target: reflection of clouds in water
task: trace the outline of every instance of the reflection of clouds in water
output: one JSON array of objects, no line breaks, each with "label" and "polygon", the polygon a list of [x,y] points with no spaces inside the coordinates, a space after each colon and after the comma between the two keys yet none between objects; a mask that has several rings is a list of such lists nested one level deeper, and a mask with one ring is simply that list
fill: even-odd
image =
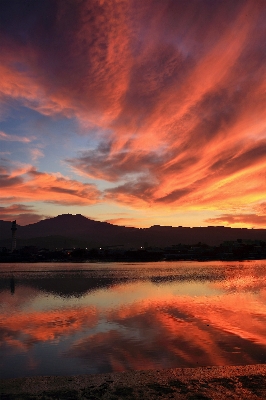
[{"label": "reflection of clouds in water", "polygon": [[[15,355],[23,352],[29,356],[34,352],[38,344],[65,346],[64,357],[71,358],[87,363],[91,371],[98,372],[183,366],[240,364],[266,362],[264,358],[266,343],[266,315],[263,265],[245,264],[229,264],[224,268],[212,268],[205,265],[167,269],[159,268],[145,270],[134,279],[134,266],[120,273],[124,280],[119,279],[119,271],[88,271],[81,274],[82,288],[86,288],[86,280],[96,279],[87,288],[95,287],[95,290],[84,291],[81,296],[61,296],[53,291],[44,291],[45,283],[49,283],[47,289],[51,289],[50,281],[32,280],[30,287],[30,275],[25,281],[16,278],[16,289],[13,295],[10,291],[10,280],[8,280],[6,289],[0,292],[0,303],[2,318],[0,322],[0,352],[6,359],[11,352]],[[76,293],[80,283],[76,280],[72,292]],[[56,355],[54,362],[60,364],[62,355]],[[112,277],[112,285],[109,287],[110,279],[102,280],[101,273],[106,278]],[[99,281],[109,285],[94,285]],[[37,366],[36,373],[41,374]]]},{"label": "reflection of clouds in water", "polygon": [[[91,359],[98,372],[119,371],[130,369],[164,368],[177,366],[190,367],[197,365],[225,365],[237,363],[244,364],[258,362],[261,350],[260,346],[254,345],[234,334],[229,334],[209,325],[205,321],[198,318],[186,321],[187,316],[180,312],[177,317],[172,309],[163,313],[156,308],[151,307],[138,315],[133,314],[121,319],[117,318],[116,322],[121,325],[121,329],[92,335],[75,342],[70,348],[66,355],[80,359],[89,364]],[[233,352],[237,348],[242,350]]]},{"label": "reflection of clouds in water", "polygon": [[27,350],[34,346],[35,343],[42,342],[55,341],[63,337],[69,337],[75,333],[94,326],[97,324],[98,319],[97,310],[92,308],[86,307],[88,308],[76,309],[62,309],[44,312],[32,312],[9,315],[5,315],[3,320],[0,324],[0,347],[7,344],[12,347],[20,347]]},{"label": "reflection of clouds in water", "polygon": [[[212,297],[198,297],[182,296],[169,299],[155,301],[155,298],[151,303],[150,299],[145,302],[132,304],[131,306],[125,307],[115,311],[111,315],[115,314],[117,319],[124,320],[131,316],[138,315],[156,306],[162,316],[165,314],[165,310],[172,310],[169,315],[177,314],[186,315],[186,317],[181,319],[187,320],[192,318],[193,324],[195,319],[213,326],[221,331],[228,332],[264,345],[266,345],[265,333],[266,333],[265,325],[266,319],[266,309],[263,303],[255,296],[251,294],[247,295],[242,293]],[[160,322],[157,326],[160,327]]]}]

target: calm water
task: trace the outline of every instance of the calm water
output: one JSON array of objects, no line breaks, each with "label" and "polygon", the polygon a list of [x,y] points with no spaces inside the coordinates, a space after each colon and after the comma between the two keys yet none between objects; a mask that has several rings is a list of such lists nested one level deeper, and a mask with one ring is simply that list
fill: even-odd
[{"label": "calm water", "polygon": [[48,264],[0,264],[0,378],[39,375],[55,375],[88,374],[144,369],[158,369],[174,367],[191,367],[211,365],[234,365],[266,363],[266,261],[250,261],[246,262],[203,262],[116,263]]}]

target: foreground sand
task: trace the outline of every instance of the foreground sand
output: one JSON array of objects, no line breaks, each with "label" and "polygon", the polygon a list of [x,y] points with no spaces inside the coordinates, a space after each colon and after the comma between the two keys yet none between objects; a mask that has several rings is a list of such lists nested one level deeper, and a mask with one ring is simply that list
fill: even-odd
[{"label": "foreground sand", "polygon": [[245,400],[266,399],[266,365],[252,365],[250,366],[224,367],[210,367],[175,369],[152,371],[142,371],[96,375],[86,375],[66,377],[45,377],[23,378],[0,380],[0,400],[21,399],[27,400],[36,399],[92,399],[175,399],[198,400],[238,399]]}]

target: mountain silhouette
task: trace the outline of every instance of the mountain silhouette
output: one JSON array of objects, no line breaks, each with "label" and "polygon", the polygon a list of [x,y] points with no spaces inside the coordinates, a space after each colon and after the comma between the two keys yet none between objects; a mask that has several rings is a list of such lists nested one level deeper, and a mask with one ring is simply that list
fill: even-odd
[{"label": "mountain silhouette", "polygon": [[[36,223],[23,226],[17,226],[17,247],[21,247],[27,245],[34,245],[51,249],[63,247],[81,247],[86,248],[112,246],[123,246],[127,248],[133,247],[150,246],[157,246],[164,247],[180,244],[196,244],[200,242],[210,245],[218,245],[227,240],[229,241],[238,239],[247,240],[259,240],[266,241],[266,229],[229,228],[220,226],[216,227],[194,227],[196,228],[163,226],[156,225],[149,228],[137,228],[113,225],[109,223],[92,220],[81,215],[64,214],[59,216],[40,221]],[[11,243],[11,221],[0,221],[0,246],[5,246],[10,249]]]}]

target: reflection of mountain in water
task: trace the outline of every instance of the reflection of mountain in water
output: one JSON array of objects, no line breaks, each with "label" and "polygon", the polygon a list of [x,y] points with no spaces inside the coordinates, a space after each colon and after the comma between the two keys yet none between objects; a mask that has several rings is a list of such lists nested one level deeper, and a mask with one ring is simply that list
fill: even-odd
[{"label": "reflection of mountain in water", "polygon": [[190,268],[190,274],[186,268],[179,270],[179,274],[172,272],[167,272],[163,269],[159,270],[146,270],[140,271],[137,277],[136,272],[131,270],[117,272],[112,270],[103,272],[96,271],[72,272],[54,272],[25,273],[19,272],[11,276],[7,276],[0,278],[0,291],[7,290],[14,294],[17,287],[21,286],[33,288],[42,292],[51,293],[57,296],[66,297],[80,297],[89,292],[96,291],[102,289],[108,289],[117,285],[128,283],[135,281],[142,281],[147,280],[155,284],[171,283],[176,282],[189,282],[220,281],[225,278],[225,271],[221,271],[206,269],[197,269]]},{"label": "reflection of mountain in water", "polygon": [[13,293],[15,293],[15,288],[21,286],[34,288],[42,292],[51,293],[58,296],[65,297],[80,297],[89,292],[101,289],[107,289],[117,284],[125,281],[125,279],[119,279],[104,277],[99,278],[97,277],[91,277],[87,278],[80,275],[70,275],[65,276],[59,275],[61,276],[54,275],[50,277],[45,277],[31,278],[27,277],[25,278],[21,277],[5,278],[0,279],[0,291],[9,290]]},{"label": "reflection of mountain in water", "polygon": [[107,289],[113,286],[119,282],[115,279],[111,278],[85,278],[81,276],[77,277],[70,276],[66,276],[66,277],[34,279],[27,282],[27,284],[41,291],[55,294],[64,297],[80,297],[89,292],[95,291],[101,289]]}]

